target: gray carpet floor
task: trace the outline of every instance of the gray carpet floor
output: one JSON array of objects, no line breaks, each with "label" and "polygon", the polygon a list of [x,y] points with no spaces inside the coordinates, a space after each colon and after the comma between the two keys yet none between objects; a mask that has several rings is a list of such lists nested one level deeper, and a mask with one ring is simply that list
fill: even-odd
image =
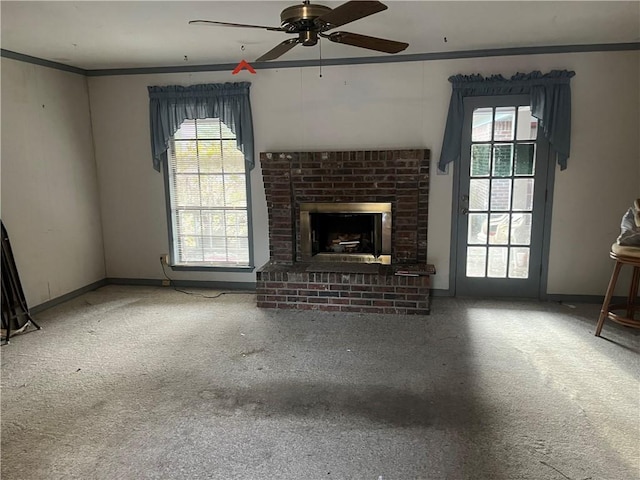
[{"label": "gray carpet floor", "polygon": [[[15,337],[2,350],[2,479],[350,479],[631,480],[640,478],[640,332],[608,323],[599,339],[593,335],[600,306],[547,303],[434,298],[431,316],[367,315],[256,309],[254,294],[233,294],[212,298],[193,297],[167,288],[111,286],[89,293],[36,315],[43,329]],[[212,297],[218,292],[197,290]]]}]

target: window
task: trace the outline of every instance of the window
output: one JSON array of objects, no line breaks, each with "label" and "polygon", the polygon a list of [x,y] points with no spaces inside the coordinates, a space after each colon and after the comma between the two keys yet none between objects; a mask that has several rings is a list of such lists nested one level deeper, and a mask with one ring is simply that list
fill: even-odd
[{"label": "window", "polygon": [[230,128],[217,118],[185,120],[170,141],[168,159],[168,179],[171,223],[170,221],[171,257],[172,265],[179,267],[252,267],[249,233],[250,214],[248,207],[249,178],[243,153],[238,149],[235,135]]}]

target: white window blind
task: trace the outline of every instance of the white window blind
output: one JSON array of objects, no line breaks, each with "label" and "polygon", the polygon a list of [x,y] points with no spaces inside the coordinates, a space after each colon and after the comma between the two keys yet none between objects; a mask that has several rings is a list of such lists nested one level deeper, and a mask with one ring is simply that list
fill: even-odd
[{"label": "white window blind", "polygon": [[237,146],[235,136],[228,126],[216,118],[185,120],[174,136],[169,149],[169,181],[173,246],[173,263],[177,265],[222,266],[248,266],[250,262],[248,213],[247,208],[247,182],[244,156]]}]

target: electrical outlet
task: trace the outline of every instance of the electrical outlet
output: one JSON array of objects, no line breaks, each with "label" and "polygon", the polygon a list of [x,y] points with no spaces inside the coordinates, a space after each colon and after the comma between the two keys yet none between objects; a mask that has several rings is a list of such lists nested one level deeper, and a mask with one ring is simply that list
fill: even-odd
[{"label": "electrical outlet", "polygon": [[170,280],[164,279],[162,281],[162,286],[170,286]]},{"label": "electrical outlet", "polygon": [[168,254],[161,254],[160,256],[160,260],[163,265],[168,265]]}]

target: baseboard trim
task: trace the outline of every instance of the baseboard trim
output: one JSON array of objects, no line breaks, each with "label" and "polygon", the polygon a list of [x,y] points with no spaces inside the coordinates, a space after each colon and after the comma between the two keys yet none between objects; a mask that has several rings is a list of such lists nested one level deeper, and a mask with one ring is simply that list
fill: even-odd
[{"label": "baseboard trim", "polygon": [[[539,300],[544,302],[563,303],[589,303],[602,304],[604,300],[604,295],[591,295],[569,294],[544,294]],[[455,296],[451,290],[452,289],[431,289],[431,297],[453,297]],[[618,296],[614,296],[612,299],[612,303],[626,303],[626,297]],[[504,298],[508,301],[509,297],[494,297],[497,298]],[[530,300],[536,300],[534,297]]]},{"label": "baseboard trim", "polygon": [[[70,300],[86,293],[111,284],[115,285],[148,286],[163,287],[163,279],[117,278],[111,278],[105,278],[33,307],[29,309],[31,314],[36,314]],[[240,290],[255,291],[257,282],[235,282],[213,281],[183,280],[171,280],[171,285],[165,288],[177,287],[182,288],[205,288],[221,290]],[[580,303],[603,304],[604,295],[548,294],[541,301],[563,303]],[[432,297],[453,297],[452,289],[432,289],[430,293]],[[626,303],[626,297],[614,296],[611,303]]]},{"label": "baseboard trim", "polygon": [[[588,295],[566,294],[547,294],[543,300],[548,302],[569,303],[585,303],[602,304],[604,300],[604,295]],[[626,303],[628,298],[619,296],[613,296],[611,303]]]},{"label": "baseboard trim", "polygon": [[106,279],[107,284],[119,285],[140,286],[162,286],[162,280],[158,279],[151,279],[129,278],[117,278],[111,277]]},{"label": "baseboard trim", "polygon": [[[159,279],[117,278],[105,278],[30,308],[29,312],[34,315],[84,294],[97,289],[111,284],[116,285],[145,286],[150,286],[163,287],[163,280]],[[171,285],[165,288],[179,287],[177,288],[206,288],[220,290],[240,290],[255,291],[256,287],[256,282],[232,282],[210,281],[171,280]]]},{"label": "baseboard trim", "polygon": [[36,314],[70,300],[86,293],[107,285],[108,283],[107,279],[102,279],[85,286],[63,295],[55,298],[31,308],[28,310],[32,314]]},{"label": "baseboard trim", "polygon": [[[185,280],[178,280],[172,279],[170,284],[167,288],[175,287],[194,288],[206,288],[222,290],[248,290],[255,291],[256,287],[256,282],[235,282],[213,281]],[[120,278],[106,278],[107,284],[121,285],[156,286],[160,287],[163,286],[163,280],[159,279]]]}]

